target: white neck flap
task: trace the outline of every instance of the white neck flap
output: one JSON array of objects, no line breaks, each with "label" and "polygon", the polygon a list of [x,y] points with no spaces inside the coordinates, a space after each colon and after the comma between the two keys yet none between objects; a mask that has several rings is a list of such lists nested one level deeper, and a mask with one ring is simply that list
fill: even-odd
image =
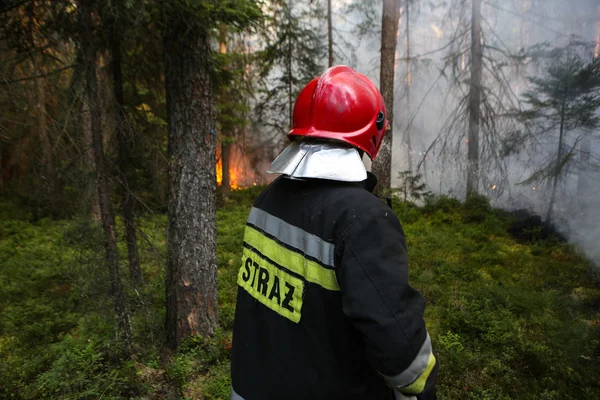
[{"label": "white neck flap", "polygon": [[273,162],[267,172],[274,174],[282,174],[294,179],[313,178],[349,182],[360,182],[367,179],[367,172],[357,149],[330,142],[310,142],[300,141],[291,143]]}]

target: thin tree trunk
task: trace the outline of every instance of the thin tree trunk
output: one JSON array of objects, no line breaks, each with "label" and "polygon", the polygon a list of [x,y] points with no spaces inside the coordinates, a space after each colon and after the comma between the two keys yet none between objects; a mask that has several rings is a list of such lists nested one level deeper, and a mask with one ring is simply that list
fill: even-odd
[{"label": "thin tree trunk", "polygon": [[185,337],[196,334],[212,335],[218,321],[216,247],[216,198],[215,157],[216,127],[214,99],[211,78],[210,35],[206,27],[173,14],[168,14],[164,46],[169,144],[169,184],[166,293],[166,322],[167,342],[172,347],[177,347]]},{"label": "thin tree trunk", "polygon": [[564,124],[566,105],[566,94],[561,109],[561,116],[559,136],[559,142],[558,146],[556,164],[555,163],[553,182],[552,191],[549,205],[546,217],[546,222],[550,223],[551,221],[556,195],[559,177],[561,171],[562,155],[564,135]]},{"label": "thin tree trunk", "polygon": [[[222,177],[221,186],[223,197],[225,198],[229,197],[231,188],[230,169],[230,148],[231,144],[230,139],[230,132],[221,131],[222,138],[221,143],[221,159]],[[223,23],[220,28],[220,43],[219,50],[220,54],[227,54],[227,34],[226,27]]]},{"label": "thin tree trunk", "polygon": [[411,121],[412,111],[412,67],[411,52],[410,29],[410,2],[407,0],[406,7],[406,29],[407,51],[407,108],[406,106],[407,115],[406,119],[408,124],[405,135],[405,144],[407,151],[407,157],[408,171],[412,171],[412,125]]},{"label": "thin tree trunk", "polygon": [[472,0],[472,16],[471,39],[471,77],[469,97],[469,117],[468,150],[467,185],[467,197],[478,193],[480,175],[479,152],[480,115],[482,66],[481,27],[481,0]]},{"label": "thin tree trunk", "polygon": [[397,37],[399,13],[399,8],[397,0],[383,0],[381,54],[380,79],[380,90],[382,94],[386,108],[389,129],[384,138],[378,155],[372,166],[372,170],[378,178],[379,183],[376,189],[376,193],[380,195],[387,192],[391,189],[391,167],[393,135],[393,120],[395,64],[395,54]]},{"label": "thin tree trunk", "polygon": [[[49,136],[47,122],[46,99],[46,93],[44,83],[44,78],[33,79],[35,98],[35,105],[36,131],[41,149],[42,179],[49,190],[48,193],[52,193],[54,172],[52,158],[52,151]],[[33,71],[33,75],[44,75],[43,67],[39,60],[39,56],[35,50],[39,45],[39,41],[36,34],[35,13],[36,1],[31,1],[29,9],[29,30],[28,34],[31,47],[34,49],[34,53],[31,57]]]},{"label": "thin tree trunk", "polygon": [[221,146],[221,153],[222,175],[222,189],[223,195],[226,199],[229,195],[231,190],[230,165],[230,158],[231,142],[227,141],[227,137],[224,137]]},{"label": "thin tree trunk", "polygon": [[96,178],[102,223],[105,239],[106,259],[109,271],[111,288],[118,325],[122,333],[126,348],[129,349],[131,341],[130,319],[126,304],[119,272],[118,257],[114,219],[110,203],[110,196],[105,167],[103,148],[101,119],[102,120],[100,99],[98,95],[98,86],[96,72],[97,59],[92,26],[92,9],[89,0],[79,0],[80,24],[80,39],[84,57],[85,67],[86,91],[90,109],[90,116],[92,140],[94,155]]},{"label": "thin tree trunk", "polygon": [[111,28],[110,42],[112,54],[112,68],[113,88],[115,104],[116,128],[116,134],[119,148],[118,151],[118,161],[121,180],[121,195],[126,239],[127,245],[130,276],[133,283],[138,286],[142,284],[142,277],[137,244],[135,219],[134,210],[134,197],[131,191],[132,174],[131,167],[131,159],[130,155],[131,149],[131,142],[126,125],[126,117],[124,107],[122,64],[120,44],[121,39],[113,20],[113,25]]},{"label": "thin tree trunk", "polygon": [[94,177],[96,168],[95,165],[91,126],[91,117],[89,103],[85,89],[82,96],[81,109],[81,127],[85,169],[86,174],[84,183],[85,187],[85,196],[86,204],[89,208],[87,210],[91,219],[98,224],[101,222],[100,204],[98,194],[97,184]]},{"label": "thin tree trunk", "polygon": [[586,195],[589,189],[589,176],[590,162],[591,150],[592,146],[590,133],[584,133],[580,146],[580,165],[578,178],[578,182],[577,193],[579,197]]},{"label": "thin tree trunk", "polygon": [[334,62],[333,47],[332,23],[332,7],[331,0],[327,0],[327,5],[328,33],[328,67],[332,67]]},{"label": "thin tree trunk", "polygon": [[[288,86],[288,102],[289,124],[290,129],[293,125],[293,107],[294,101],[293,96],[292,73],[292,58],[293,54],[292,49],[291,36],[290,38],[288,34],[288,45],[287,64]],[[290,25],[292,16],[291,13],[291,9],[288,9],[287,22]]]},{"label": "thin tree trunk", "polygon": [[[465,50],[462,54],[461,59],[461,71],[464,71],[466,68],[466,52]],[[466,47],[467,45],[467,35],[466,33],[463,37],[463,46]]]}]

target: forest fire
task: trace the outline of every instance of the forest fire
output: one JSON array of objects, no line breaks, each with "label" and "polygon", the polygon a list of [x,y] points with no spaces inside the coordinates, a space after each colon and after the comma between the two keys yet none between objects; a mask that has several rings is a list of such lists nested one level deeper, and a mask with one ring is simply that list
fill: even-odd
[{"label": "forest fire", "polygon": [[[232,168],[231,165],[229,170],[230,176],[230,187],[232,190],[236,190],[240,188],[239,183],[238,184],[240,174],[240,170],[236,168]],[[216,177],[217,185],[221,186],[223,178],[222,159],[219,157],[217,161],[216,168]]]},{"label": "forest fire", "polygon": [[[229,163],[230,187],[232,190],[236,190],[252,186],[256,186],[260,180],[251,164],[249,159],[243,156],[241,151],[235,146],[231,146],[229,156],[230,158]],[[217,185],[221,187],[223,180],[223,165],[220,148],[217,149],[216,177]]]}]

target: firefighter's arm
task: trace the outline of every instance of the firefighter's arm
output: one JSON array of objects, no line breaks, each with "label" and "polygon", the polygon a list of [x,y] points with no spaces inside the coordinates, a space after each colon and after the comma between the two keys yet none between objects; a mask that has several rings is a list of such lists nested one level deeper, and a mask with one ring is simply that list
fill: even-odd
[{"label": "firefighter's arm", "polygon": [[337,275],[343,298],[343,311],[363,336],[369,361],[395,391],[397,400],[415,395],[420,400],[435,399],[435,381],[437,374],[437,363],[432,351],[430,338],[423,319],[425,300],[408,282],[407,249],[403,231],[397,218],[388,207],[379,207],[358,217],[347,227],[342,235],[341,255]]}]

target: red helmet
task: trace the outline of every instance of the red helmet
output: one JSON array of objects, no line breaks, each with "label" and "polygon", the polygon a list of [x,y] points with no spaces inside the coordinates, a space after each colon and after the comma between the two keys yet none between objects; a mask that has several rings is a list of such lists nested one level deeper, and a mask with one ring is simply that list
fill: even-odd
[{"label": "red helmet", "polygon": [[312,80],[300,93],[296,101],[293,114],[293,126],[289,133],[290,139],[296,136],[303,137],[342,141],[365,151],[371,159],[375,159],[381,145],[387,126],[386,111],[383,99],[378,89],[367,77],[346,66],[336,66],[328,69],[323,75]]}]

